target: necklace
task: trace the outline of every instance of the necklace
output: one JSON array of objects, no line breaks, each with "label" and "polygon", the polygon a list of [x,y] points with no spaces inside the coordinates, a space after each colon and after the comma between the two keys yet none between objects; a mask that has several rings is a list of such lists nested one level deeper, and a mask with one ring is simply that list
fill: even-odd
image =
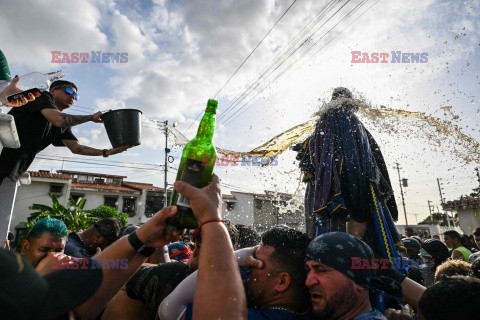
[{"label": "necklace", "polygon": [[292,310],[286,307],[282,306],[271,306],[273,307],[268,307],[268,309],[280,310],[283,311],[296,315],[300,316],[304,316],[308,314],[310,310],[310,308],[309,308],[305,311],[301,313],[299,312],[292,311]]}]

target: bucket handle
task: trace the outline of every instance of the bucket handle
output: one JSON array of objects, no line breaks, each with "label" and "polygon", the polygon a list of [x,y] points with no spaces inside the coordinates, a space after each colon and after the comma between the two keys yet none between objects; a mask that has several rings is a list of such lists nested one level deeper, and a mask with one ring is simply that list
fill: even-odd
[{"label": "bucket handle", "polygon": [[100,117],[100,119],[104,120],[102,118],[105,113],[107,112],[114,111],[111,109],[107,110],[98,110],[103,113],[102,114]]}]

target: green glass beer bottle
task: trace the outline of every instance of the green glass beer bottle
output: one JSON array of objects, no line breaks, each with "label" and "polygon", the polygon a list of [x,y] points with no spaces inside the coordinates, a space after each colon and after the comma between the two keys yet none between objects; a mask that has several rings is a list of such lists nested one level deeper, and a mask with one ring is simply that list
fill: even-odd
[{"label": "green glass beer bottle", "polygon": [[[177,175],[176,181],[184,181],[198,188],[204,187],[210,183],[217,154],[215,147],[212,142],[215,127],[216,111],[218,104],[216,100],[210,99],[208,101],[205,113],[200,123],[196,137],[185,145],[182,155]],[[192,211],[189,201],[187,198],[173,190],[170,205],[176,205],[178,209],[177,214],[168,220],[168,224],[179,228],[194,229],[198,227],[198,222]]]}]

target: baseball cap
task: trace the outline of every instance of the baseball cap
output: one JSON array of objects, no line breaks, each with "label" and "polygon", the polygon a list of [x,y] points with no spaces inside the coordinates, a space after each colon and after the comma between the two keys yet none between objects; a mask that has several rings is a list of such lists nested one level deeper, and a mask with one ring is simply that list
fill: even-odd
[{"label": "baseball cap", "polygon": [[89,299],[101,285],[103,276],[101,269],[92,269],[86,266],[82,266],[77,269],[63,269],[52,272],[42,277],[38,274],[30,263],[17,252],[0,249],[0,310],[2,310],[2,319],[51,319],[64,315]]},{"label": "baseball cap", "polygon": [[416,239],[412,237],[413,238],[406,238],[401,240],[406,248],[409,248],[413,250],[419,251],[421,247],[421,243]]}]

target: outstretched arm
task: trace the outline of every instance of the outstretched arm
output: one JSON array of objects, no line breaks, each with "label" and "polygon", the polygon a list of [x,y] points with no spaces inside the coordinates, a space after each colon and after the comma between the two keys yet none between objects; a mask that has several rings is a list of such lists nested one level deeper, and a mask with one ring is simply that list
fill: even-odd
[{"label": "outstretched arm", "polygon": [[[103,156],[103,150],[94,148],[87,146],[82,145],[76,140],[62,140],[65,146],[69,148],[72,153],[77,154],[92,156]],[[119,153],[123,152],[132,147],[133,146],[120,146],[122,147],[113,148],[106,151],[106,155],[108,156]]]},{"label": "outstretched arm", "polygon": [[407,277],[404,280],[401,284],[401,285],[404,290],[404,298],[407,303],[414,308],[414,310],[418,312],[419,311],[418,304],[418,303],[426,288],[411,279]]},{"label": "outstretched arm", "polygon": [[[198,189],[182,181],[178,181],[174,184],[177,191],[189,199],[194,213],[198,219],[202,234],[202,246],[200,253],[197,283],[194,296],[193,315],[194,319],[247,319],[247,313],[246,298],[232,245],[225,224],[218,222],[221,218],[221,194],[218,176],[213,175],[212,181],[206,188]],[[217,221],[204,224],[209,221]]]},{"label": "outstretched arm", "polygon": [[40,111],[44,117],[56,127],[70,127],[74,126],[90,121],[101,123],[103,121],[99,118],[102,114],[100,111],[94,114],[90,115],[72,115],[63,113],[57,109],[44,109]]},{"label": "outstretched arm", "polygon": [[[115,242],[93,257],[101,263],[104,261],[117,261],[125,258],[127,262],[126,268],[103,268],[103,281],[98,291],[87,301],[75,309],[75,313],[79,319],[96,319],[109,302],[138,269],[147,258],[137,253],[128,240],[128,236],[125,236]],[[174,216],[177,211],[177,207],[166,207],[159,212],[137,230],[135,231],[140,241],[146,245],[152,247],[161,247],[172,241],[177,241],[182,234],[176,231],[171,235],[164,235],[164,231],[166,226],[166,219]]]},{"label": "outstretched arm", "polygon": [[19,80],[18,74],[11,81],[9,85],[2,90],[0,84],[0,90],[1,102],[5,105],[9,107],[19,107],[24,105],[33,100],[41,94],[37,93],[35,94],[30,93],[26,95],[22,94],[19,98],[14,100],[10,102],[7,101],[7,96],[22,92],[22,90],[17,87]]}]

